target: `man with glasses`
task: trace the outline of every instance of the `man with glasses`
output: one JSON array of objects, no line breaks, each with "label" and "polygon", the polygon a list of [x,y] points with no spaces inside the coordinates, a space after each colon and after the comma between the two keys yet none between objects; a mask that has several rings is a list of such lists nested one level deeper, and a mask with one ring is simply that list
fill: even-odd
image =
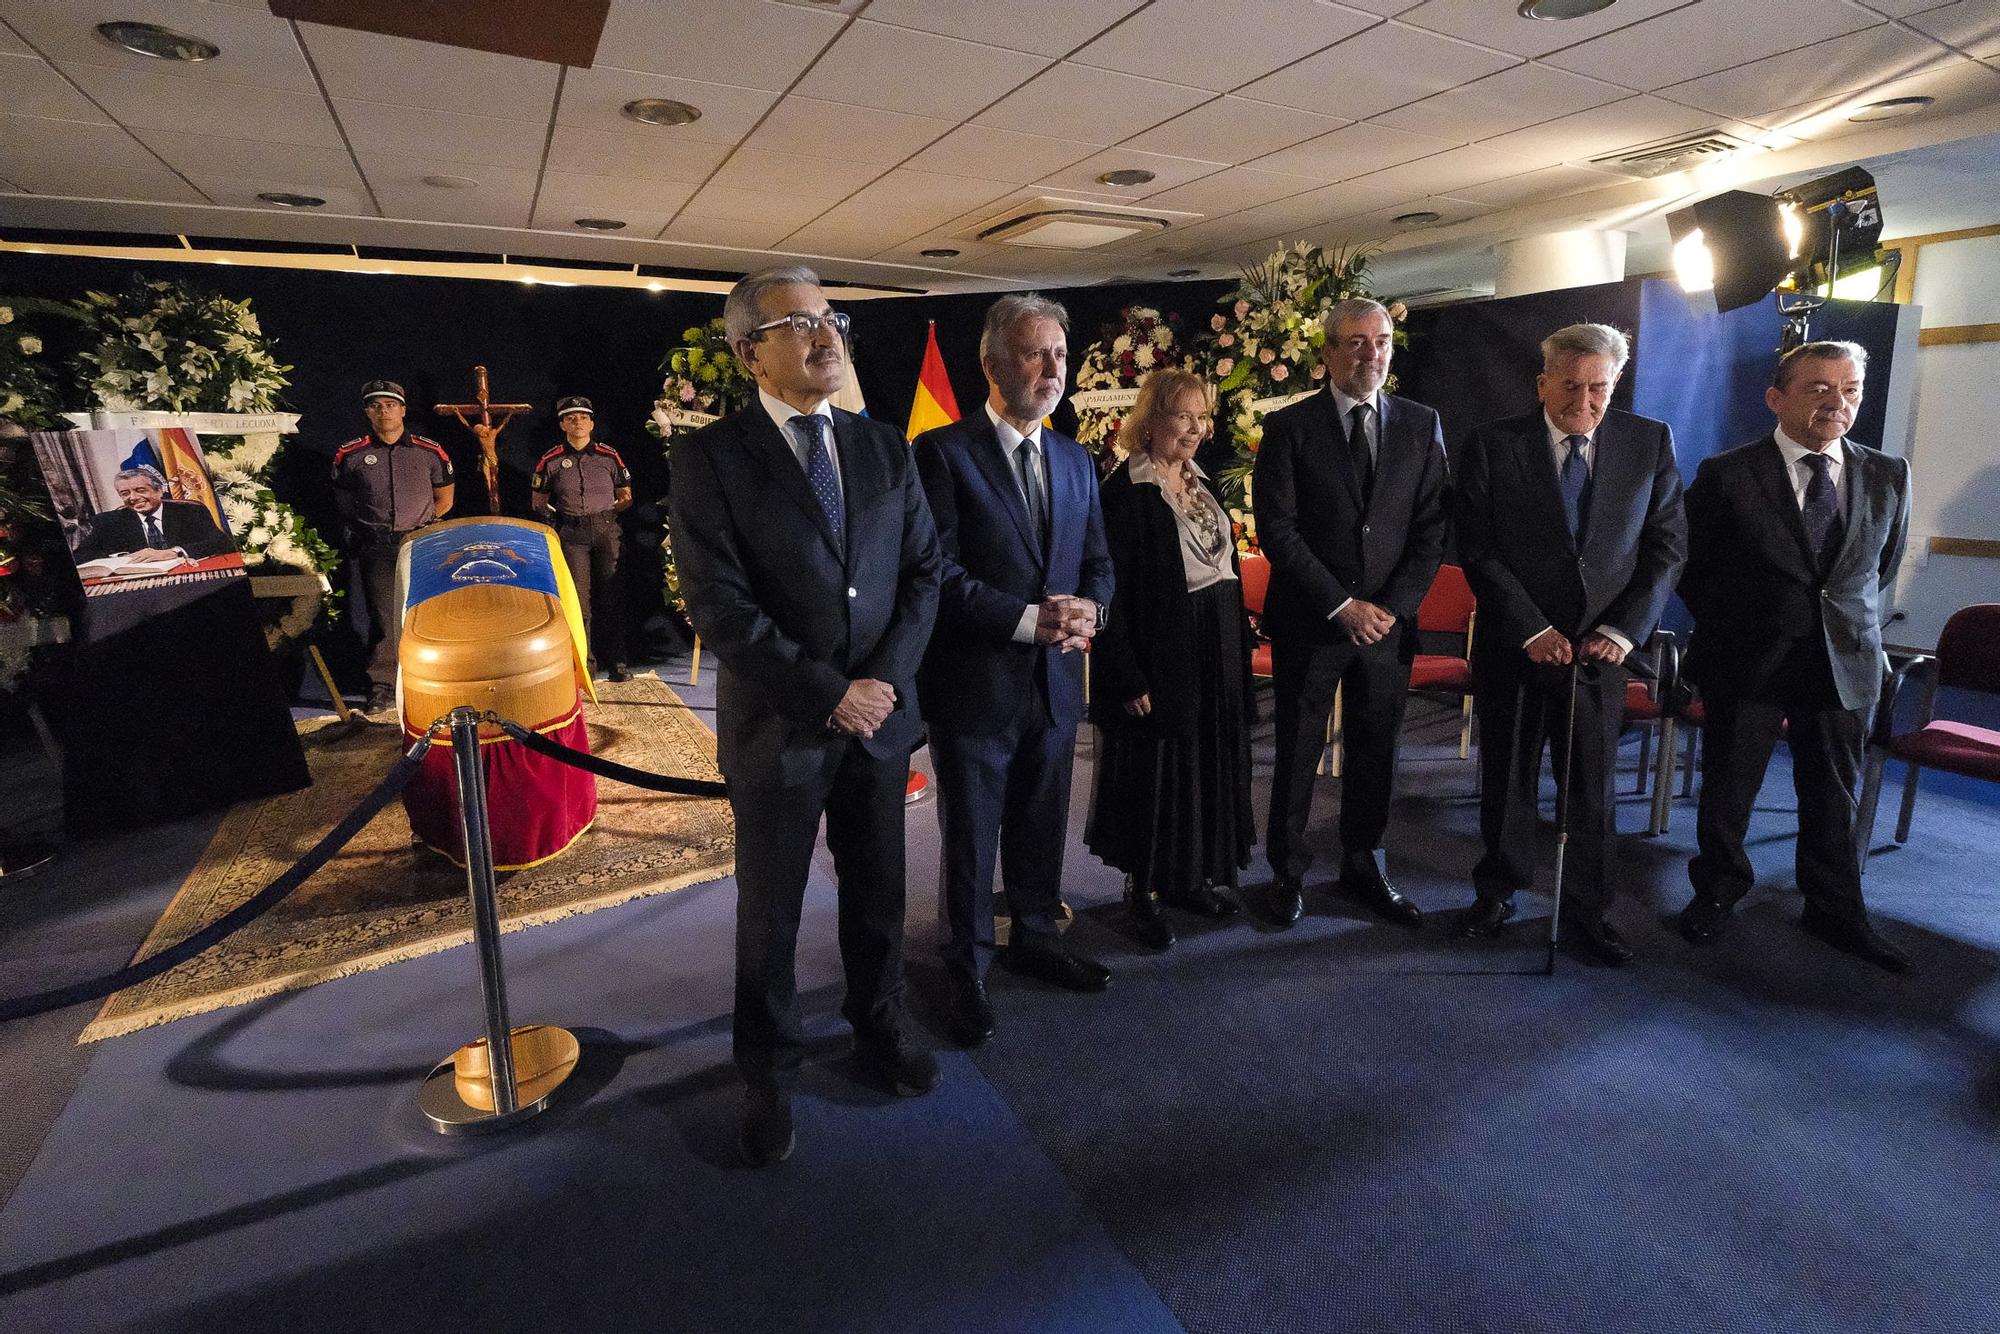
[{"label": "man with glasses", "polygon": [[847,373],[846,316],[831,310],[814,271],[794,265],[751,274],[731,288],[723,314],[730,345],[759,388],[757,402],[672,445],[671,523],[690,621],[719,662],[716,709],[719,764],[728,782],[737,832],[736,982],[733,1051],[749,1089],[739,1148],[753,1167],[786,1159],[795,1143],[789,1092],[805,1051],[796,994],[796,938],[821,817],[836,870],[840,945],[858,1066],[868,1079],[904,1097],[927,1093],[940,1078],[936,1060],[912,1041],[904,1010],[903,927],[905,897],[904,806],[909,757],[920,731],[915,674],[935,617],[940,563],[932,520],[905,441],[893,428],[830,406]]},{"label": "man with glasses", "polygon": [[1788,741],[1799,814],[1794,874],[1805,903],[1800,925],[1810,934],[1890,972],[1907,970],[1910,956],[1871,926],[1862,895],[1860,851],[1855,845],[1856,781],[1869,717],[1877,703],[1887,665],[1880,630],[1906,541],[1910,510],[1910,464],[1847,438],[1861,404],[1867,356],[1857,343],[1823,341],[1804,344],[1781,359],[1765,401],[1778,421],[1770,435],[1704,461],[1686,495],[1690,558],[1678,589],[1695,622],[1686,671],[1702,690],[1706,725],[1696,855],[1688,867],[1695,894],[1678,919],[1683,936],[1700,945],[1716,940],[1755,878],[1744,844],[1751,814],[1778,738]]},{"label": "man with glasses", "polygon": [[1083,447],[1043,425],[1065,388],[1067,315],[1060,305],[1034,293],[1004,296],[988,310],[979,347],[990,396],[981,412],[917,437],[915,452],[937,526],[944,567],[937,628],[921,676],[937,777],[943,848],[944,957],[949,985],[946,1030],[961,1045],[974,1046],[990,1037],[995,1022],[978,969],[976,944],[992,941],[991,888],[997,861],[1012,923],[1002,965],[1077,992],[1103,991],[1111,975],[1098,962],[1065,947],[1059,934],[1060,890],[1076,729],[1083,715],[1083,650],[1102,623],[1114,587],[1094,468]]},{"label": "man with glasses", "polygon": [[1387,880],[1381,849],[1390,809],[1397,743],[1417,641],[1416,613],[1440,566],[1446,529],[1446,467],[1439,416],[1433,409],[1384,392],[1393,349],[1393,325],[1385,306],[1359,297],[1338,303],[1327,313],[1322,354],[1328,388],[1267,417],[1255,466],[1252,490],[1259,542],[1272,567],[1262,631],[1273,641],[1276,747],[1266,851],[1275,877],[1270,907],[1276,924],[1289,928],[1303,913],[1304,878],[1314,857],[1306,838],[1313,786],[1337,690],[1342,698],[1341,888],[1393,922],[1416,928],[1422,911]]}]

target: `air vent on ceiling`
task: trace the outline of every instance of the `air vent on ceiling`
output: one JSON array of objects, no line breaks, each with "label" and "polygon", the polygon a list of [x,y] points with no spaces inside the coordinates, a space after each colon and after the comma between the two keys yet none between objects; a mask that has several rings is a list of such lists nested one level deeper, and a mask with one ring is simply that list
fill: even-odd
[{"label": "air vent on ceiling", "polygon": [[1047,249],[1086,250],[1139,235],[1163,231],[1182,215],[1123,209],[1042,196],[1012,205],[1006,211],[967,234],[967,238],[986,242]]},{"label": "air vent on ceiling", "polygon": [[1591,165],[1637,177],[1650,178],[1717,159],[1755,146],[1748,140],[1718,128],[1658,141],[1591,159]]}]

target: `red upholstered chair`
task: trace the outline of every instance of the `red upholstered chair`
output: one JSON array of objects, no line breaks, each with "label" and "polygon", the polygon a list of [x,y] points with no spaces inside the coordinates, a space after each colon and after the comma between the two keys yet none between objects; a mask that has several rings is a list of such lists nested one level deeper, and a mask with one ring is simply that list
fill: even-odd
[{"label": "red upholstered chair", "polygon": [[[1675,763],[1677,716],[1667,703],[1675,694],[1679,668],[1677,637],[1670,631],[1660,630],[1634,656],[1640,659],[1651,680],[1634,673],[1627,681],[1623,727],[1640,729],[1641,737],[1634,792],[1643,795],[1652,781],[1652,798],[1647,833],[1656,836],[1667,832]],[[1657,757],[1653,749],[1654,733],[1658,733]]]},{"label": "red upholstered chair", "polygon": [[[1920,770],[1925,767],[2000,783],[2000,731],[1934,716],[1939,686],[2000,698],[2000,602],[1963,607],[1946,622],[1934,656],[1918,656],[1896,667],[1885,690],[1868,753],[1857,831],[1858,853],[1866,863],[1884,770],[1887,759],[1900,759],[1908,768],[1894,843],[1906,843],[1912,821]],[[1900,734],[1893,732],[1896,707],[1904,686],[1914,679],[1922,683],[1916,729]]]},{"label": "red upholstered chair", "polygon": [[1270,581],[1270,563],[1259,551],[1239,556],[1239,567],[1242,598],[1256,636],[1251,662],[1252,676],[1266,678],[1272,677],[1272,647],[1260,629]]},{"label": "red upholstered chair", "polygon": [[1470,758],[1473,709],[1470,655],[1477,614],[1476,598],[1460,566],[1443,564],[1417,610],[1419,632],[1460,636],[1460,654],[1416,653],[1412,665],[1409,688],[1412,693],[1442,694],[1458,698],[1461,703],[1460,759]]}]

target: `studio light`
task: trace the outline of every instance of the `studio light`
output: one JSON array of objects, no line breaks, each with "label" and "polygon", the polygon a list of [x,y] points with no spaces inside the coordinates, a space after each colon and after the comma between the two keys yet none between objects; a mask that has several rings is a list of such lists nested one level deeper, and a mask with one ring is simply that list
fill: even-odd
[{"label": "studio light", "polygon": [[1686,292],[1693,293],[1713,291],[1714,283],[1714,260],[1708,249],[1701,229],[1695,228],[1673,244],[1672,255],[1674,269],[1678,283]]},{"label": "studio light", "polygon": [[1792,270],[1793,262],[1777,200],[1747,191],[1728,191],[1667,215],[1676,271],[1684,290],[1691,293],[1712,292],[1715,310],[1724,312],[1760,301]]}]

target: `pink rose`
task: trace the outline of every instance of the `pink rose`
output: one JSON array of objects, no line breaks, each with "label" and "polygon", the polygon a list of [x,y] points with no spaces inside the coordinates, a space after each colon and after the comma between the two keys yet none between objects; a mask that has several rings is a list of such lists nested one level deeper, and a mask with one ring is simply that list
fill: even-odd
[{"label": "pink rose", "polygon": [[1212,315],[1211,324],[1212,330],[1219,332],[1225,328],[1227,323],[1223,315],[1219,314]]},{"label": "pink rose", "polygon": [[1270,364],[1275,358],[1275,352],[1269,348],[1259,350],[1258,357],[1261,363]]},{"label": "pink rose", "polygon": [[1250,306],[1247,300],[1238,300],[1233,307],[1235,317],[1240,320],[1247,316],[1250,310]]},{"label": "pink rose", "polygon": [[1281,363],[1271,367],[1271,378],[1278,383],[1287,379],[1289,375],[1289,367]]},{"label": "pink rose", "polygon": [[680,386],[679,395],[680,401],[684,403],[691,403],[695,400],[696,394],[694,387],[691,383],[685,382]]},{"label": "pink rose", "polygon": [[1218,345],[1225,348],[1233,346],[1235,341],[1233,334],[1225,333],[1218,338]]},{"label": "pink rose", "polygon": [[1223,358],[1216,364],[1216,374],[1226,377],[1233,370],[1235,363],[1233,358]]},{"label": "pink rose", "polygon": [[1315,363],[1311,369],[1311,378],[1315,380],[1321,379],[1325,373],[1325,367],[1323,363]]}]

